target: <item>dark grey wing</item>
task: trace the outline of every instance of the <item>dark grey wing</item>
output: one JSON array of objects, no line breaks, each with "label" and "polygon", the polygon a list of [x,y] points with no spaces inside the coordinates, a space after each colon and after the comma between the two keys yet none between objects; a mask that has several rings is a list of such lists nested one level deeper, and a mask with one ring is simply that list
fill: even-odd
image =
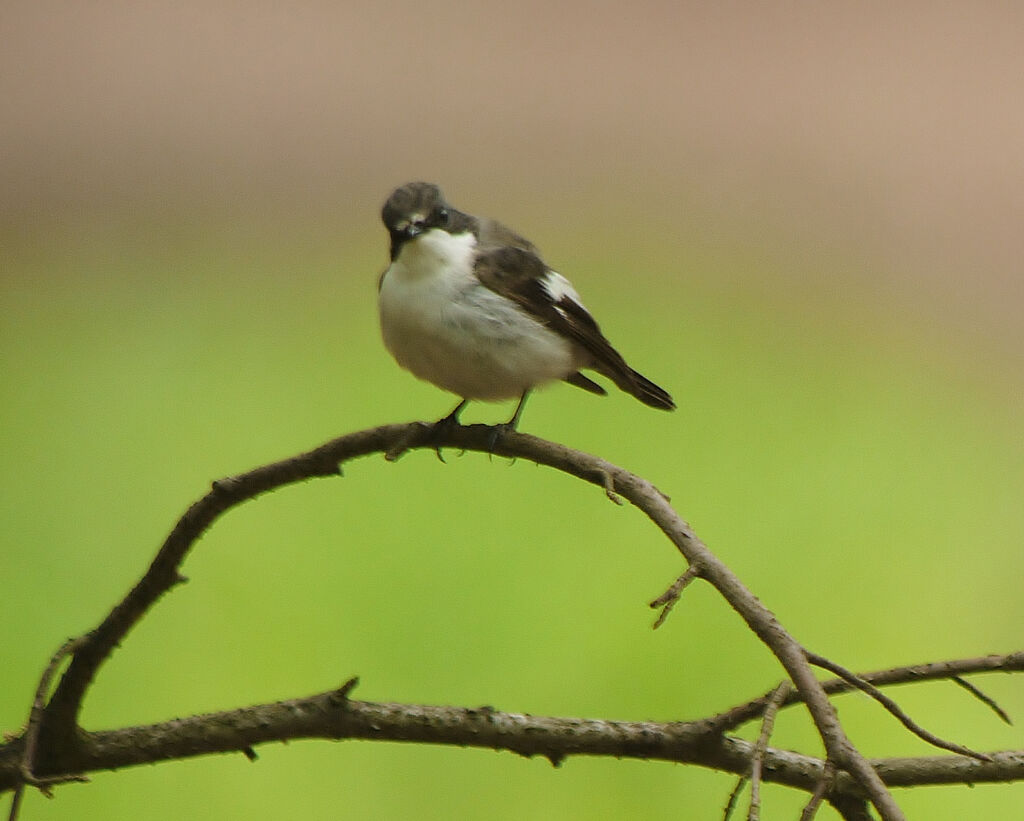
[{"label": "dark grey wing", "polygon": [[[557,333],[576,344],[589,354],[593,361],[591,367],[614,381],[616,385],[652,407],[671,409],[675,407],[669,394],[631,368],[603,335],[597,323],[585,308],[563,292],[556,300],[546,286],[554,275],[528,242],[523,240],[527,247],[513,246],[486,247],[481,239],[481,247],[475,261],[475,274],[483,285],[517,303],[527,313]],[[577,373],[565,378],[572,384],[595,393],[599,386]]]},{"label": "dark grey wing", "polygon": [[492,248],[496,249],[507,246],[530,252],[539,260],[539,255],[537,249],[531,242],[501,223],[488,218],[477,218],[475,229],[480,248]]},{"label": "dark grey wing", "polygon": [[550,270],[533,249],[511,245],[485,246],[482,240],[474,262],[474,272],[481,283],[491,290],[517,303],[525,312],[558,332],[564,332],[565,317],[556,309],[555,304],[543,283]]}]

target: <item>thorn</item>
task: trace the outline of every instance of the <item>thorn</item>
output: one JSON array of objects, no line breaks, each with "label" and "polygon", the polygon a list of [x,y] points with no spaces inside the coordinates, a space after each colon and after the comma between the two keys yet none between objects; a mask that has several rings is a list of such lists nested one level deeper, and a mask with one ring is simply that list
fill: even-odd
[{"label": "thorn", "polygon": [[546,753],[545,756],[554,768],[560,768],[566,756],[562,753]]},{"label": "thorn", "polygon": [[258,760],[258,756],[256,752],[252,746],[245,746],[241,751],[250,762],[255,762]]},{"label": "thorn", "polygon": [[236,483],[235,479],[232,477],[225,477],[220,479],[214,480],[211,484],[211,489],[216,493],[231,493]]},{"label": "thorn", "polygon": [[358,676],[353,676],[330,695],[330,701],[337,706],[342,706],[349,701],[349,695],[354,688],[358,685],[359,681]]}]

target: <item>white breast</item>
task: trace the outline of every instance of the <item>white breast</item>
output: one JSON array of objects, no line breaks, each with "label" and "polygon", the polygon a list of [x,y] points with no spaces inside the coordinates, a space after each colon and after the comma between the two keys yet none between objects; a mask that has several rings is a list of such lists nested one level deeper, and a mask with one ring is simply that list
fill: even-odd
[{"label": "white breast", "polygon": [[379,302],[382,332],[385,344],[398,363],[418,377],[467,399],[496,400],[518,398],[523,392],[539,384],[564,378],[578,369],[584,358],[570,342],[541,324],[509,300],[493,292],[477,280],[472,269],[476,240],[472,233],[453,235],[436,228],[406,243],[382,279]]}]

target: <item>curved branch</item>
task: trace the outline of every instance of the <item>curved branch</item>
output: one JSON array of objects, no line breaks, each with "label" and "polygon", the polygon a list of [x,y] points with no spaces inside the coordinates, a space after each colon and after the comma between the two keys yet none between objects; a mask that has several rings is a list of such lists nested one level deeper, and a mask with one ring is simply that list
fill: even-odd
[{"label": "curved branch", "polygon": [[704,580],[712,584],[783,665],[816,725],[831,763],[850,772],[884,819],[902,819],[902,813],[876,773],[845,735],[826,693],[814,675],[804,651],[776,618],[694,534],[669,504],[667,497],[649,482],[602,459],[525,434],[504,431],[496,438],[494,428],[479,425],[438,428],[418,423],[383,426],[342,436],[309,452],[214,483],[211,491],[189,508],[167,538],[145,575],[96,628],[84,636],[48,705],[39,732],[51,755],[71,758],[80,743],[77,721],[85,694],[102,664],[156,601],[182,579],[178,569],[196,540],[225,511],[267,491],[311,478],[338,475],[343,461],[381,451],[392,460],[408,449],[445,446],[524,458],[562,471],[602,487],[610,498],[620,495],[642,510],[669,538]]}]

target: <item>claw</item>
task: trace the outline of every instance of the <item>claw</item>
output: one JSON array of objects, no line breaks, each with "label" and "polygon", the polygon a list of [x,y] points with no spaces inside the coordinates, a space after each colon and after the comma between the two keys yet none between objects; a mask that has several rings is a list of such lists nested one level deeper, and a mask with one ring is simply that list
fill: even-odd
[{"label": "claw", "polygon": [[[458,417],[461,412],[468,403],[469,399],[463,399],[449,414],[436,422],[432,425],[431,436],[439,438],[441,434],[445,433],[452,428],[460,425]],[[441,451],[441,444],[436,444],[434,449],[437,457],[442,463],[446,463]]]},{"label": "claw", "polygon": [[502,423],[504,424],[495,425],[491,427],[488,439],[488,450],[490,456],[493,452],[500,438],[507,432],[514,430],[510,423]]}]

